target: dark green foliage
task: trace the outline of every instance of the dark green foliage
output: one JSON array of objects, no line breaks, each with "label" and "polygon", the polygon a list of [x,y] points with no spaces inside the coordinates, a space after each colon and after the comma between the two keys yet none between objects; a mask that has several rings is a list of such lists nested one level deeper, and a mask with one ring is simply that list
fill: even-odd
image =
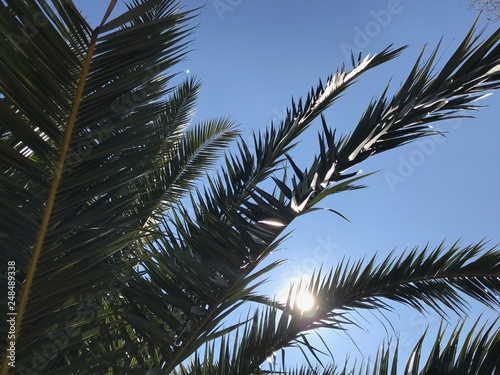
[{"label": "dark green foliage", "polygon": [[[287,303],[278,303],[256,292],[258,287],[281,260],[263,266],[263,260],[285,240],[287,227],[296,217],[317,210],[317,204],[331,194],[361,188],[356,182],[367,175],[347,171],[371,156],[436,133],[428,124],[445,119],[466,116],[480,96],[500,86],[500,31],[484,39],[472,29],[442,69],[434,71],[437,48],[424,64],[421,56],[400,89],[392,97],[386,88],[378,100],[371,101],[352,134],[337,136],[323,116],[317,154],[305,171],[288,156],[303,132],[365,72],[396,58],[404,49],[390,47],[370,57],[354,59],[352,69],[342,68],[290,107],[283,121],[254,136],[253,148],[240,139],[235,153],[219,153],[239,134],[229,119],[221,118],[191,125],[200,83],[194,79],[173,85],[172,67],[187,55],[193,11],[183,9],[176,0],[132,1],[127,12],[93,30],[69,1],[6,0],[0,3],[0,148],[1,240],[0,264],[15,260],[17,287],[16,365],[8,373],[87,374],[257,374],[266,358],[291,346],[299,347],[311,362],[308,368],[286,371],[291,374],[354,373],[328,366],[315,368],[311,361],[320,360],[318,349],[310,344],[305,333],[318,328],[345,329],[352,323],[348,313],[355,309],[384,309],[391,302],[403,303],[423,312],[430,308],[442,315],[466,310],[466,296],[498,309],[500,258],[498,250],[483,243],[412,251],[377,262],[345,262],[328,271],[318,271],[304,287],[317,298],[314,311],[306,315],[293,303],[294,288]],[[489,351],[499,348],[493,326],[469,337],[463,350],[454,352],[457,329],[449,344],[432,352],[425,375],[473,362],[475,370],[494,373],[496,364]],[[227,325],[229,315],[250,302],[259,306],[247,319]],[[389,353],[381,350],[373,373],[395,373]],[[204,173],[220,159],[224,163],[217,173]],[[34,14],[39,22],[35,33],[28,30]],[[7,337],[7,326],[0,326],[0,337]],[[2,310],[6,310],[8,300],[2,297]],[[5,341],[1,341],[1,353],[6,353]],[[8,367],[3,355],[3,375]],[[421,345],[413,352],[420,357]]]}]

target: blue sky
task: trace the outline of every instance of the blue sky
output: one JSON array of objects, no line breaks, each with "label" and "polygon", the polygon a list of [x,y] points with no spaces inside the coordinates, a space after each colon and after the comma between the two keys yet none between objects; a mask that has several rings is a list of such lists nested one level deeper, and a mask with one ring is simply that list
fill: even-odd
[{"label": "blue sky", "polygon": [[[392,43],[395,47],[409,45],[403,56],[367,74],[335,105],[326,112],[327,123],[343,134],[351,131],[371,98],[380,94],[390,79],[393,90],[404,80],[421,48],[427,44],[430,52],[442,37],[442,62],[461,40],[474,21],[477,12],[468,10],[466,1],[397,0],[356,2],[319,0],[312,2],[293,0],[225,0],[205,2],[194,0],[187,3],[191,7],[204,6],[197,20],[200,24],[194,35],[193,53],[178,68],[181,75],[197,75],[203,83],[197,110],[196,121],[218,116],[233,117],[249,139],[251,131],[265,128],[273,120],[280,120],[292,97],[305,96],[310,89],[349,60],[346,51],[351,48],[364,54],[379,52]],[[297,276],[309,274],[313,268],[333,266],[344,257],[356,259],[377,253],[384,255],[395,248],[399,250],[427,244],[436,245],[445,239],[449,245],[459,239],[465,244],[488,238],[492,244],[500,243],[500,173],[498,167],[499,112],[500,92],[482,101],[488,107],[475,114],[476,119],[456,120],[434,124],[436,128],[448,132],[446,138],[435,137],[411,144],[367,161],[361,167],[365,172],[380,171],[364,181],[370,188],[335,196],[321,204],[339,211],[350,219],[351,224],[325,211],[300,218],[294,223],[292,236],[273,257],[291,259],[274,276],[265,291],[272,295]],[[427,323],[437,326],[440,320],[433,313],[427,319],[403,308],[386,315],[399,333],[405,348],[413,346]],[[365,359],[374,355],[379,343],[386,333],[377,316],[364,315],[358,318],[367,331],[353,330],[352,334]],[[317,149],[316,134],[320,125],[318,121],[317,127],[309,130],[292,156],[303,169],[310,164]],[[329,334],[328,339],[342,364],[345,352],[360,359],[360,353],[345,335]],[[78,0],[77,4],[95,26],[104,12],[106,2]],[[486,317],[496,317],[499,313],[475,305],[470,317],[476,317],[484,309]],[[479,22],[480,27],[488,25],[485,16]],[[499,24],[487,26],[490,33]],[[451,316],[450,321],[455,323],[457,316]]]}]

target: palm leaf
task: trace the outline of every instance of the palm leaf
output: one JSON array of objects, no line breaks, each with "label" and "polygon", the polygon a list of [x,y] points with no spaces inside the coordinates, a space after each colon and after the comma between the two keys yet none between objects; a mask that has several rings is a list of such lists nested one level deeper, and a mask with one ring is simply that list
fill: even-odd
[{"label": "palm leaf", "polygon": [[[11,0],[0,4],[1,97],[0,148],[2,195],[1,223],[9,235],[2,239],[2,260],[15,259],[18,279],[23,282],[16,325],[19,372],[32,368],[33,353],[41,353],[59,336],[65,342],[35,370],[53,374],[86,373],[143,373],[145,369],[169,373],[207,342],[239,330],[240,323],[224,328],[224,319],[247,300],[267,305],[263,319],[256,315],[237,342],[261,344],[261,354],[244,356],[253,346],[234,346],[241,370],[256,369],[263,354],[298,340],[311,349],[302,331],[322,326],[313,319],[304,321],[290,304],[282,307],[255,293],[255,289],[279,261],[256,271],[262,260],[282,243],[284,230],[298,215],[310,211],[325,196],[359,187],[353,184],[358,178],[344,170],[372,155],[432,133],[427,124],[455,114],[458,109],[475,109],[471,103],[481,92],[498,87],[498,32],[478,45],[472,31],[436,80],[428,80],[431,64],[414,68],[404,88],[412,94],[398,93],[389,105],[384,94],[378,102],[371,103],[354,134],[337,140],[324,121],[324,136],[320,136],[320,154],[305,173],[290,160],[295,172],[291,185],[276,175],[300,134],[364,72],[396,57],[403,49],[386,49],[379,54],[355,61],[351,72],[343,68],[301,100],[293,103],[283,122],[254,137],[255,153],[243,141],[238,144],[238,153],[225,156],[225,167],[216,177],[207,177],[206,187],[191,194],[188,203],[177,202],[203,168],[211,164],[218,148],[225,145],[235,134],[228,119],[214,120],[185,131],[198,85],[190,80],[174,91],[169,87],[173,76],[165,73],[187,53],[189,29],[185,26],[194,13],[180,9],[176,1],[156,0],[133,1],[126,13],[108,22],[113,1],[99,28],[91,29],[71,3],[63,1],[44,2]],[[448,294],[438,301],[456,308],[454,288],[462,288],[474,297],[490,303],[475,281],[450,284]],[[404,302],[418,306],[421,302],[439,310],[429,299],[433,288],[421,288],[419,297],[399,296]],[[354,282],[354,307],[374,308],[384,303],[358,292]],[[28,32],[25,19],[36,12],[45,20],[34,35]],[[262,340],[277,329],[283,334],[279,342]],[[270,177],[277,181],[270,194],[264,182]],[[329,287],[318,278],[313,285]],[[340,316],[329,325],[337,328]],[[287,313],[298,316],[289,323]],[[339,303],[337,309],[350,307]]]},{"label": "palm leaf", "polygon": [[[247,323],[239,341],[230,355],[234,373],[249,374],[256,372],[267,357],[286,347],[303,347],[305,353],[315,356],[318,349],[309,343],[304,333],[319,328],[342,329],[353,323],[349,318],[348,312],[363,309],[390,309],[389,301],[406,304],[424,313],[426,307],[445,317],[447,313],[443,306],[457,313],[466,312],[467,307],[464,296],[468,296],[493,308],[498,308],[500,304],[497,293],[500,288],[500,254],[496,248],[484,249],[483,243],[460,248],[456,243],[446,250],[443,244],[432,250],[415,248],[407,254],[403,254],[397,258],[391,255],[385,259],[377,267],[375,256],[366,263],[361,262],[351,265],[347,263],[341,264],[324,276],[320,274],[312,276],[308,284],[303,287],[297,286],[290,290],[289,299],[284,307],[277,305],[268,307],[262,312],[256,311],[253,322]],[[294,302],[294,296],[302,289],[311,293],[316,303],[312,310],[303,312]]]},{"label": "palm leaf", "polygon": [[[99,28],[92,30],[71,2],[6,1],[0,4],[1,97],[0,144],[2,206],[0,220],[8,235],[2,238],[1,264],[11,260],[16,262],[18,288],[16,334],[17,372],[32,370],[65,373],[88,369],[92,351],[100,349],[108,353],[96,367],[96,373],[114,366],[126,350],[122,343],[134,339],[133,329],[116,311],[123,311],[129,301],[119,298],[119,292],[138,260],[132,251],[138,238],[151,229],[152,218],[183,194],[214,160],[219,151],[236,135],[232,123],[225,119],[210,121],[187,130],[200,84],[193,80],[186,81],[174,90],[168,70],[186,55],[190,31],[186,24],[194,14],[180,9],[176,1],[151,0],[135,2],[124,15],[108,22],[106,14]],[[53,345],[54,337],[60,337],[63,343],[48,357],[44,354],[45,347]],[[34,33],[28,32],[26,21],[37,15],[39,26]],[[124,342],[117,340],[115,330],[123,329],[129,335]],[[2,341],[2,374],[6,372],[5,345]],[[34,364],[33,358],[40,354],[42,360]],[[2,324],[1,335],[7,334]]]},{"label": "palm leaf", "polygon": [[[371,151],[350,159],[355,141],[365,142],[367,138],[354,135],[337,139],[324,123],[324,136],[320,136],[320,154],[315,158],[310,169],[302,172],[292,159],[287,160],[296,172],[291,184],[273,175],[279,173],[284,159],[295,144],[297,138],[321,112],[336,100],[360,73],[396,56],[402,50],[385,50],[379,55],[358,61],[352,72],[342,70],[329,79],[325,88],[321,85],[307,97],[305,101],[292,102],[292,108],[279,126],[272,124],[266,132],[254,136],[254,154],[244,141],[240,141],[236,155],[230,154],[225,157],[225,169],[214,177],[209,177],[206,188],[192,197],[191,204],[180,204],[161,225],[166,236],[146,245],[145,253],[161,248],[155,255],[154,264],[148,261],[141,264],[145,275],[155,274],[152,295],[165,297],[165,310],[169,303],[184,318],[169,325],[167,312],[154,327],[161,332],[182,332],[182,340],[163,349],[165,363],[161,370],[166,373],[176,368],[213,335],[218,323],[222,323],[229,311],[228,307],[253,298],[253,272],[267,255],[281,244],[283,231],[300,214],[311,211],[320,200],[331,194],[360,187],[353,183],[360,178],[343,171],[375,153]],[[499,86],[492,67],[498,64],[498,54],[492,52],[490,58],[483,59],[473,71],[460,71],[455,78],[472,81],[463,90],[442,92],[442,96],[461,95],[460,103],[475,99],[471,94]],[[428,122],[440,120],[448,110],[438,106],[427,109],[420,123],[412,119],[407,122],[401,112],[399,123],[393,122],[394,132],[385,138],[375,133],[367,140],[392,139],[392,145],[376,149],[380,152],[417,138],[424,133]],[[251,359],[254,370],[278,345],[266,352],[265,342],[273,342],[274,332],[271,328],[267,336],[247,346],[261,349],[263,354],[257,359],[247,352],[237,357]],[[498,34],[473,48],[494,51]],[[376,123],[371,114],[386,111],[384,102],[374,106],[365,117],[371,122]],[[419,113],[428,100],[427,96],[406,109]],[[262,185],[270,176],[274,177],[277,189],[272,193]],[[399,141],[399,126],[409,138]],[[164,265],[163,275],[156,270],[156,263]],[[261,328],[262,333],[272,325],[265,319],[267,325]],[[140,298],[140,287],[136,287],[135,298]],[[283,308],[275,305],[276,314]],[[471,109],[465,103],[462,109]],[[312,324],[310,329],[322,326]],[[291,341],[299,339],[292,335]],[[418,300],[407,300],[418,304]],[[476,74],[483,78],[476,80]],[[284,340],[280,346],[289,342]]]},{"label": "palm leaf", "polygon": [[294,195],[291,199],[296,210],[305,212],[319,201],[318,194],[320,199],[329,194],[326,188],[332,184],[355,176],[358,172],[345,172],[373,155],[390,150],[422,137],[441,134],[432,128],[429,123],[460,117],[468,117],[465,111],[476,110],[479,106],[473,103],[484,96],[487,91],[499,88],[500,45],[498,41],[500,37],[500,29],[482,42],[477,42],[483,33],[475,33],[474,24],[460,45],[438,73],[432,73],[435,69],[434,62],[439,46],[432,53],[427,62],[422,63],[423,51],[400,89],[389,100],[387,87],[377,100],[371,101],[353,132],[336,140],[335,131],[329,128],[323,118],[323,133],[319,137],[319,144],[321,152],[316,158],[307,173],[297,173],[300,167],[295,167],[296,176]]},{"label": "palm leaf", "polygon": [[[150,321],[156,320],[146,331],[139,330],[143,336],[144,347],[153,347],[159,339],[171,333],[178,339],[164,345],[160,350],[163,357],[163,372],[171,371],[196,351],[204,343],[218,336],[217,332],[224,319],[242,303],[251,300],[266,304],[271,302],[263,296],[255,296],[253,292],[260,282],[256,279],[278,265],[274,263],[258,272],[253,272],[265,255],[277,248],[284,238],[279,236],[296,215],[288,206],[287,197],[267,193],[257,185],[279,169],[286,152],[292,147],[296,139],[312,122],[319,113],[317,109],[327,107],[363,72],[396,56],[400,50],[392,52],[388,49],[379,55],[359,61],[353,72],[341,71],[328,80],[335,82],[335,90],[331,83],[327,92],[321,87],[306,100],[306,111],[300,102],[280,125],[255,138],[256,156],[252,155],[247,145],[240,141],[238,156],[226,155],[225,168],[216,177],[208,177],[208,187],[192,196],[189,208],[181,203],[175,207],[168,216],[159,221],[159,228],[163,234],[140,243],[143,248],[140,265],[144,275],[153,279],[148,285],[148,293],[144,294],[144,282],[130,283],[124,293],[145,308],[140,313]],[[158,336],[151,334],[155,329]]]},{"label": "palm leaf", "polygon": [[[447,329],[440,327],[427,359],[423,358],[423,344],[428,334],[424,332],[408,358],[404,372],[408,375],[429,375],[433,374],[452,375],[492,375],[497,373],[500,366],[500,361],[497,353],[500,348],[500,334],[497,327],[498,320],[490,323],[486,323],[478,329],[479,319],[468,332],[464,331],[465,321],[458,323],[447,339],[445,335]],[[391,345],[384,345],[378,352],[373,366],[361,365],[359,372],[354,369],[348,369],[347,364],[341,372],[332,372],[332,374],[339,375],[369,374],[378,375],[396,375],[398,362],[398,345],[396,345],[395,354],[391,357]]]},{"label": "palm leaf", "polygon": [[[448,338],[445,337],[446,329],[440,328],[426,361],[423,355],[423,344],[428,335],[425,331],[408,358],[404,374],[409,375],[432,375],[436,374],[449,375],[495,375],[500,363],[497,353],[500,345],[500,336],[496,327],[498,322],[486,323],[478,329],[479,319],[468,332],[464,332],[465,321],[458,324]],[[324,366],[304,366],[296,368],[268,369],[263,365],[254,373],[265,374],[296,375],[394,375],[398,374],[399,351],[397,343],[393,348],[389,343],[381,346],[372,364],[364,363],[350,365],[346,362],[342,369],[337,365],[331,364]],[[227,341],[223,341],[218,349],[213,345],[207,347],[204,354],[203,361],[197,356],[189,364],[181,366],[174,374],[183,375],[195,373],[207,375],[234,373],[237,368],[230,357],[231,348]],[[458,350],[459,340],[463,340],[463,344]]]}]

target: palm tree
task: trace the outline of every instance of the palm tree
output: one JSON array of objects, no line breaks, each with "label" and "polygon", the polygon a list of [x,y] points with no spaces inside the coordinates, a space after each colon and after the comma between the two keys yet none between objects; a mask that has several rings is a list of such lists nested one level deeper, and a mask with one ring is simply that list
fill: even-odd
[{"label": "palm tree", "polygon": [[[484,93],[500,87],[500,30],[485,38],[473,28],[440,71],[433,73],[437,48],[426,62],[421,55],[398,92],[390,96],[387,90],[369,105],[352,133],[338,137],[321,114],[365,72],[397,57],[404,49],[390,47],[373,56],[352,58],[352,70],[342,68],[291,107],[282,121],[255,135],[253,149],[240,139],[235,152],[219,154],[239,134],[230,120],[222,118],[191,125],[199,83],[192,79],[177,84],[171,70],[189,51],[190,22],[197,10],[186,10],[175,0],[133,0],[124,14],[108,21],[116,1],[112,1],[99,27],[92,29],[70,1],[5,0],[0,2],[1,58],[0,104],[1,208],[1,266],[9,291],[2,298],[2,314],[9,322],[1,327],[2,374],[251,374],[268,373],[259,366],[279,349],[297,345],[314,357],[318,352],[308,341],[305,333],[322,327],[337,329],[348,327],[350,310],[380,309],[395,301],[424,312],[429,309],[445,316],[447,309],[460,314],[468,296],[490,307],[499,307],[500,253],[486,243],[417,249],[378,262],[374,259],[353,263],[345,262],[328,271],[319,271],[301,286],[292,287],[288,301],[281,303],[256,292],[264,277],[282,262],[262,263],[285,240],[287,226],[298,216],[313,212],[326,196],[362,187],[356,182],[366,176],[346,171],[371,156],[436,133],[429,123],[464,115]],[[422,341],[416,346],[408,374],[492,374],[499,369],[500,338],[495,321],[466,336],[466,343],[458,350],[459,326],[444,346],[440,335],[424,369],[420,372]],[[316,157],[305,172],[287,156],[302,134],[320,116],[323,126]],[[281,370],[284,374],[340,374],[369,373],[364,370],[326,366]],[[396,374],[396,358],[384,347],[377,358],[373,374]],[[317,305],[306,315],[292,300],[299,288],[313,293]],[[250,307],[249,318],[230,325],[228,318],[236,309]],[[223,168],[206,176],[201,188],[197,181],[222,156]]]}]

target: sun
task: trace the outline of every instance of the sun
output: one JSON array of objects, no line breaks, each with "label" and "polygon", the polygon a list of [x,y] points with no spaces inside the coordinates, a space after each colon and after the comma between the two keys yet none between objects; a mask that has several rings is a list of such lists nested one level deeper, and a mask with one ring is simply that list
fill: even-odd
[{"label": "sun", "polygon": [[295,303],[303,312],[311,310],[314,306],[315,305],[315,301],[313,296],[311,293],[304,291],[299,291],[295,299]]}]

